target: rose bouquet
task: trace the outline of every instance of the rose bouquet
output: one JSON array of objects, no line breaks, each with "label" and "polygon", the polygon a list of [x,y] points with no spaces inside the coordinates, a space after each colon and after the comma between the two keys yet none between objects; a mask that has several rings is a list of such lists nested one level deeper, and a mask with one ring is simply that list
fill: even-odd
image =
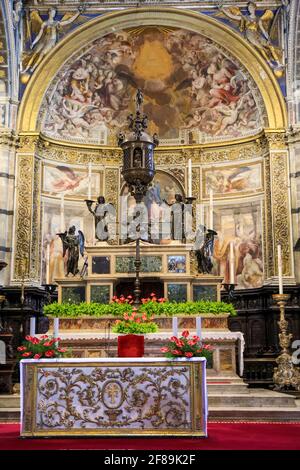
[{"label": "rose bouquet", "polygon": [[65,356],[70,354],[70,350],[65,349],[60,347],[59,344],[60,338],[55,338],[43,335],[39,338],[27,335],[21,346],[17,348],[19,359],[30,359],[53,358],[57,358]]},{"label": "rose bouquet", "polygon": [[140,334],[155,333],[158,329],[157,325],[152,321],[153,317],[148,315],[143,312],[139,312],[134,306],[132,310],[133,311],[125,312],[123,316],[123,320],[116,320],[115,324],[112,330],[114,333],[127,334]]},{"label": "rose bouquet", "polygon": [[182,333],[180,338],[174,336],[170,338],[168,342],[166,347],[162,347],[161,350],[165,355],[165,356],[170,358],[181,357],[189,358],[196,357],[205,357],[206,359],[210,358],[213,349],[210,345],[206,345],[201,342],[199,336],[194,335],[190,335],[189,331],[185,330]]}]

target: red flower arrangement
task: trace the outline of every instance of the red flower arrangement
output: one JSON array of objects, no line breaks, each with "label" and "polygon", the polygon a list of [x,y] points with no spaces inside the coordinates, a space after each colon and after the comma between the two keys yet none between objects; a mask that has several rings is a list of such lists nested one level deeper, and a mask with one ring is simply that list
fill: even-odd
[{"label": "red flower arrangement", "polygon": [[158,328],[156,324],[152,321],[154,317],[144,312],[138,312],[136,307],[133,307],[132,312],[125,312],[123,315],[123,320],[116,320],[113,329],[113,333],[134,334],[144,334],[154,332],[156,332]]},{"label": "red flower arrangement", "polygon": [[204,345],[201,341],[199,337],[195,335],[191,336],[188,330],[184,330],[180,338],[173,336],[169,339],[167,346],[161,348],[161,352],[165,353],[165,356],[170,358],[181,357],[189,358],[196,357],[206,357],[207,359],[211,356],[213,348],[209,345]]},{"label": "red flower arrangement", "polygon": [[129,294],[126,298],[124,295],[119,296],[121,297],[115,296],[113,296],[112,299],[112,303],[125,304],[133,304],[133,297],[130,295]]},{"label": "red flower arrangement", "polygon": [[55,338],[44,335],[39,338],[27,335],[21,346],[17,348],[19,359],[28,358],[32,359],[49,358],[57,358],[69,355],[69,350],[59,347],[60,338]]},{"label": "red flower arrangement", "polygon": [[[113,296],[112,299],[112,303],[125,304],[133,304],[133,297],[130,295],[129,294],[126,298],[124,295],[119,296],[121,297],[115,296]],[[166,299],[164,298],[157,298],[157,296],[155,293],[151,293],[149,298],[142,298],[141,300],[143,304],[150,302],[155,302],[162,303],[166,301]]]}]

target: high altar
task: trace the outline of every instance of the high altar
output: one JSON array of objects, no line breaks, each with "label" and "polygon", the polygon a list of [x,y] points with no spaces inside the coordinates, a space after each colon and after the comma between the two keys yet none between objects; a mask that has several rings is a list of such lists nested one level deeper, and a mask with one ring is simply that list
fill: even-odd
[{"label": "high altar", "polygon": [[118,358],[86,360],[88,359],[23,360],[21,366],[21,401],[22,405],[21,418],[21,436],[26,437],[77,436],[137,436],[141,435],[160,436],[186,436],[205,437],[207,433],[207,401],[205,375],[205,358],[199,358],[174,360],[151,358],[128,359]]},{"label": "high altar", "polygon": [[[258,10],[239,1],[235,12],[212,1],[187,2],[147,0],[147,6],[137,8],[133,0],[90,2],[85,10],[74,0],[58,5],[50,0],[29,0],[24,7],[24,15],[8,15],[10,32],[3,35],[0,69],[2,126],[1,145],[3,168],[0,173],[3,202],[1,210],[0,247],[5,268],[1,272],[1,324],[13,330],[11,341],[14,351],[29,328],[29,317],[36,316],[38,334],[49,330],[49,321],[43,314],[44,304],[56,298],[48,295],[46,285],[57,284],[58,302],[108,302],[112,296],[131,293],[133,287],[135,243],[123,243],[120,236],[124,211],[134,209],[134,200],[122,175],[122,153],[115,135],[123,132],[128,112],[134,112],[132,98],[140,87],[144,94],[144,110],[149,119],[149,134],[159,136],[160,143],[155,152],[156,173],[145,199],[148,217],[159,214],[163,203],[172,204],[177,193],[184,199],[193,195],[193,213],[198,222],[216,230],[212,273],[208,275],[199,274],[191,240],[181,243],[162,238],[153,243],[141,241],[141,295],[146,297],[152,292],[175,301],[206,299],[228,301],[228,295],[220,284],[230,284],[230,245],[233,250],[235,291],[233,301],[239,316],[229,319],[230,334],[245,335],[245,378],[256,383],[271,383],[274,363],[278,349],[277,308],[271,297],[278,289],[277,246],[281,245],[284,287],[292,296],[287,306],[292,334],[297,337],[299,327],[299,260],[294,248],[298,239],[299,197],[297,190],[299,142],[298,130],[289,127],[297,122],[298,111],[289,94],[294,88],[292,74],[285,68],[284,54],[297,48],[283,46],[282,34],[285,8],[267,0]],[[95,240],[94,221],[85,201],[96,200],[101,195],[116,210],[115,237],[99,243]],[[79,274],[66,276],[62,245],[58,234],[73,226],[84,233],[86,249],[79,261]],[[259,18],[266,13],[266,31],[273,30],[268,42],[258,31]],[[49,20],[52,40],[42,31]],[[18,77],[8,75],[13,65]],[[279,21],[271,27],[270,17]],[[296,6],[290,6],[296,19]],[[14,364],[15,356],[13,352],[9,360]]]}]

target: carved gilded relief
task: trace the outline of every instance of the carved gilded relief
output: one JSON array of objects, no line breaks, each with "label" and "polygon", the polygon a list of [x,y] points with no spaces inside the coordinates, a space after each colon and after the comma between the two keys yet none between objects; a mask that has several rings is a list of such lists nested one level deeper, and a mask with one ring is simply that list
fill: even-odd
[{"label": "carved gilded relief", "polygon": [[288,156],[287,152],[272,152],[270,157],[271,167],[272,197],[273,235],[272,233],[275,247],[280,243],[282,247],[283,275],[288,276],[293,275],[292,271],[291,260],[290,221],[290,209],[289,198],[288,175]]},{"label": "carved gilded relief", "polygon": [[205,433],[206,417],[202,402],[202,377],[200,369],[204,364],[154,364],[148,363],[144,367],[143,363],[118,365],[108,364],[94,365],[77,363],[73,365],[61,364],[34,368],[34,378],[32,367],[25,365],[26,374],[24,385],[27,391],[26,414],[32,419],[23,421],[22,434],[43,435],[60,434],[77,434],[82,428],[89,433],[98,433],[121,434],[127,432],[134,434],[143,433],[155,434],[168,433],[178,434],[191,433]]},{"label": "carved gilded relief", "polygon": [[18,164],[17,183],[18,187],[17,202],[16,224],[15,237],[15,262],[14,277],[20,279],[24,273],[24,260],[26,260],[25,275],[29,278],[29,269],[28,260],[30,259],[31,235],[32,225],[31,227],[32,215],[32,200],[33,182],[32,177],[34,166],[34,155],[19,154],[17,160]]}]

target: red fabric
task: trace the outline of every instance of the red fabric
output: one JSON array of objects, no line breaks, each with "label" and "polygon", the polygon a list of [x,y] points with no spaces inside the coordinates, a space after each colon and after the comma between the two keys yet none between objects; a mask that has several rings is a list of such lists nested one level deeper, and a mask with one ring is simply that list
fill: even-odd
[{"label": "red fabric", "polygon": [[129,334],[122,336],[118,336],[118,357],[144,357],[144,336],[142,335]]},{"label": "red fabric", "polygon": [[252,450],[300,450],[300,423],[295,424],[289,423],[208,423],[208,439],[186,438],[100,438],[85,438],[72,439],[68,438],[54,439],[19,439],[19,424],[8,424],[0,423],[0,450],[31,450],[40,449],[44,450],[69,449],[139,450]]}]

